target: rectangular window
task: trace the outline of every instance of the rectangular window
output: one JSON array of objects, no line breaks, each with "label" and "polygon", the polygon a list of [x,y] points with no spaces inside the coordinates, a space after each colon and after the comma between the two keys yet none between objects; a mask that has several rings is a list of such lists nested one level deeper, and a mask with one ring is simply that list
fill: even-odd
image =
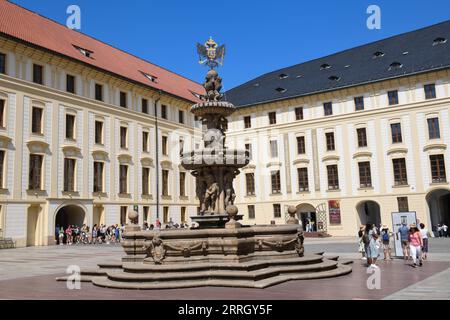
[{"label": "rectangular window", "polygon": [[95,84],[95,99],[99,101],[103,101],[103,86],[100,84]]},{"label": "rectangular window", "polygon": [[337,165],[328,165],[327,168],[328,188],[330,190],[335,190],[339,189],[339,184],[338,169]]},{"label": "rectangular window", "polygon": [[162,136],[162,154],[167,156],[168,154],[168,148],[167,143],[168,145],[168,140],[167,136]]},{"label": "rectangular window", "polygon": [[276,112],[269,112],[268,115],[269,119],[269,123],[270,125],[275,124],[276,124]]},{"label": "rectangular window", "polygon": [[407,177],[407,173],[406,162],[404,158],[398,158],[396,159],[392,159],[393,164],[394,180],[394,185],[398,186],[401,185],[406,185],[408,184]]},{"label": "rectangular window", "polygon": [[276,171],[271,171],[271,180],[272,190],[272,194],[277,194],[281,193],[281,186],[280,175],[280,171],[278,170]]},{"label": "rectangular window", "polygon": [[165,105],[161,105],[161,116],[163,119],[167,119],[167,106]]},{"label": "rectangular window", "polygon": [[143,206],[143,218],[144,222],[149,222],[149,219],[148,218],[150,209],[149,206]]},{"label": "rectangular window", "polygon": [[402,137],[401,124],[399,123],[395,123],[391,124],[391,131],[392,139],[392,143],[401,143],[402,141]]},{"label": "rectangular window", "polygon": [[67,92],[75,94],[75,77],[72,75],[67,74],[66,77],[66,90]]},{"label": "rectangular window", "polygon": [[281,218],[281,205],[279,204],[273,204],[273,208],[274,218]]},{"label": "rectangular window", "polygon": [[5,152],[4,150],[0,150],[0,189],[3,189],[5,184],[4,183],[4,168]]},{"label": "rectangular window", "polygon": [[2,53],[0,53],[0,73],[2,74],[6,74],[6,55]]},{"label": "rectangular window", "polygon": [[75,115],[70,114],[66,114],[66,133],[65,135],[66,139],[74,140],[75,138],[75,129],[74,131],[75,125]]},{"label": "rectangular window", "polygon": [[246,194],[249,195],[255,195],[255,186],[254,173],[246,173]]},{"label": "rectangular window", "polygon": [[298,177],[299,189],[300,192],[305,191],[309,191],[308,175],[308,171],[307,168],[299,168],[297,169],[298,173]]},{"label": "rectangular window", "polygon": [[182,223],[186,223],[187,219],[186,218],[186,207],[181,207],[181,210],[180,215],[181,221]]},{"label": "rectangular window", "polygon": [[104,164],[103,162],[95,161],[94,164],[94,175],[93,192],[103,192],[103,180]]},{"label": "rectangular window", "polygon": [[75,170],[76,160],[74,159],[65,158],[64,161],[64,191],[69,192],[73,192],[75,189]]},{"label": "rectangular window", "polygon": [[149,181],[150,169],[147,167],[143,167],[142,170],[142,195],[149,195]]},{"label": "rectangular window", "polygon": [[169,194],[169,171],[167,170],[162,170],[162,195],[164,196],[168,196]]},{"label": "rectangular window", "polygon": [[332,102],[327,102],[323,104],[324,111],[324,115],[327,116],[329,116],[333,114],[332,106]]},{"label": "rectangular window", "polygon": [[41,155],[30,154],[29,171],[29,184],[28,189],[31,190],[41,190],[42,164],[43,160],[43,156]]},{"label": "rectangular window", "polygon": [[169,224],[169,207],[165,206],[163,208],[163,223],[167,224],[168,222]]},{"label": "rectangular window", "polygon": [[180,172],[180,181],[179,179],[180,187],[180,196],[186,196],[186,192],[185,188],[186,184],[186,173],[184,172]]},{"label": "rectangular window", "polygon": [[388,99],[389,105],[395,105],[399,103],[398,96],[398,91],[396,90],[392,90],[394,91],[388,91]]},{"label": "rectangular window", "polygon": [[300,136],[296,138],[297,142],[297,150],[298,154],[305,154],[306,152],[305,142],[305,138],[304,136]]},{"label": "rectangular window", "polygon": [[366,128],[358,128],[357,131],[358,147],[367,147],[367,141]]},{"label": "rectangular window", "polygon": [[120,92],[120,106],[126,108],[127,108],[127,93],[125,92]]},{"label": "rectangular window", "polygon": [[431,169],[432,181],[434,183],[439,183],[446,182],[446,177],[445,166],[444,157],[441,153],[440,155],[430,155],[430,165]]},{"label": "rectangular window", "polygon": [[1,128],[5,128],[5,100],[1,99],[0,99],[0,126]]},{"label": "rectangular window", "polygon": [[119,193],[122,194],[127,194],[128,192],[128,166],[126,165],[120,165],[119,168]]},{"label": "rectangular window", "polygon": [[95,121],[95,143],[98,144],[103,144],[103,122],[101,121]]},{"label": "rectangular window", "polygon": [[127,148],[127,127],[120,126],[120,148],[125,149]]},{"label": "rectangular window", "polygon": [[251,117],[249,116],[245,116],[244,119],[244,128],[251,128]]},{"label": "rectangular window", "polygon": [[431,118],[427,119],[428,125],[429,139],[439,139],[440,137],[439,119],[436,116],[435,118]]},{"label": "rectangular window", "polygon": [[33,82],[39,84],[43,84],[43,66],[35,64],[33,64]]},{"label": "rectangular window", "polygon": [[250,205],[246,206],[248,207],[248,219],[255,219],[255,209],[254,205]]},{"label": "rectangular window", "polygon": [[425,99],[432,99],[436,98],[436,94],[435,85],[433,82],[433,84],[429,84],[425,85],[424,86]]},{"label": "rectangular window", "polygon": [[147,114],[149,113],[148,110],[148,100],[143,98],[141,101],[142,103],[142,112]]},{"label": "rectangular window", "polygon": [[252,145],[248,143],[246,144],[245,145],[245,150],[248,151],[249,155],[249,159],[252,160]]},{"label": "rectangular window", "polygon": [[303,120],[303,107],[296,107],[295,110],[295,116],[296,120]]},{"label": "rectangular window", "polygon": [[371,179],[371,173],[370,162],[359,162],[358,165],[359,169],[360,185],[361,188],[367,188],[372,186]]},{"label": "rectangular window", "polygon": [[271,140],[270,143],[270,154],[272,158],[274,158],[278,157],[278,153],[277,140]]},{"label": "rectangular window", "polygon": [[180,110],[178,112],[178,117],[179,123],[184,124],[184,111]]},{"label": "rectangular window", "polygon": [[362,96],[358,96],[360,97],[355,97],[354,100],[355,107],[355,111],[359,111],[364,110],[364,97]]},{"label": "rectangular window", "polygon": [[142,148],[143,152],[147,152],[149,151],[148,147],[149,137],[149,133],[145,131],[143,131],[142,134]]},{"label": "rectangular window", "polygon": [[42,121],[43,109],[39,107],[32,107],[32,133],[38,134],[42,134]]},{"label": "rectangular window", "polygon": [[325,134],[326,136],[326,143],[327,151],[334,151],[335,149],[335,143],[334,134],[333,132],[329,132]]},{"label": "rectangular window", "polygon": [[181,158],[184,152],[184,139],[180,138],[179,141],[179,154]]},{"label": "rectangular window", "polygon": [[406,197],[397,197],[398,207],[398,211],[401,212],[409,212],[408,198]]}]

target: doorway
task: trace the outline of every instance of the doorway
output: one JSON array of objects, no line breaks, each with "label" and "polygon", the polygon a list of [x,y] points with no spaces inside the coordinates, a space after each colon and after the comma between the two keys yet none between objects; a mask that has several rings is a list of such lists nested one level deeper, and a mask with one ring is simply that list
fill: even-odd
[{"label": "doorway", "polygon": [[359,203],[356,208],[358,213],[358,216],[360,224],[364,225],[369,224],[375,224],[378,228],[381,224],[381,216],[380,207],[378,203],[374,201],[368,200],[370,201],[364,201]]}]

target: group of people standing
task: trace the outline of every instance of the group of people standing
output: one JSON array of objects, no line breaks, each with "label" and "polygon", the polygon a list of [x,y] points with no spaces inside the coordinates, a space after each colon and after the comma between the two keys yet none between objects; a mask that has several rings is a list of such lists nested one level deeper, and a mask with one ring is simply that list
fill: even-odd
[{"label": "group of people standing", "polygon": [[[359,251],[362,255],[362,259],[367,260],[368,267],[373,268],[379,268],[376,264],[377,259],[380,257],[380,249],[382,248],[384,256],[384,260],[392,260],[391,245],[391,239],[394,235],[394,233],[390,231],[387,225],[383,225],[381,228],[377,228],[374,224],[367,224],[365,225],[361,225],[358,233],[359,241]],[[423,260],[427,260],[429,231],[422,222],[418,226],[412,223],[409,227],[404,223],[398,230],[398,234],[401,241],[404,259],[407,260],[412,259],[414,268],[423,265]]]},{"label": "group of people standing", "polygon": [[61,245],[65,244],[67,245],[78,244],[86,244],[107,243],[105,244],[113,243],[117,243],[121,241],[121,236],[124,230],[124,226],[116,224],[108,227],[103,224],[97,225],[96,223],[90,231],[90,227],[84,224],[81,228],[75,225],[69,225],[65,228],[62,226],[57,225],[55,228],[55,239],[57,244]]}]

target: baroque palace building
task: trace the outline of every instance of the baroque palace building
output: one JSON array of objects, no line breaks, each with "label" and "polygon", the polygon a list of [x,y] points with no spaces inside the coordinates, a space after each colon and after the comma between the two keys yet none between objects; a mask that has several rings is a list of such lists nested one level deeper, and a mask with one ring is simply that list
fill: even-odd
[{"label": "baroque palace building", "polygon": [[347,50],[328,56],[268,73],[228,91],[225,98],[240,108],[232,116],[228,136],[229,143],[250,150],[253,159],[238,177],[236,184],[236,203],[248,224],[283,223],[288,205],[294,205],[304,226],[310,221],[314,222],[314,230],[324,230],[333,235],[355,235],[360,224],[371,223],[392,225],[392,212],[414,211],[420,220],[430,227],[443,222],[450,224],[450,188],[449,184],[450,152],[450,20],[429,27]]},{"label": "baroque palace building", "polygon": [[154,223],[158,214],[161,222],[189,222],[189,216],[197,213],[194,178],[181,167],[179,153],[200,146],[201,133],[196,143],[195,120],[188,108],[197,100],[191,92],[201,93],[203,89],[201,85],[36,14],[7,1],[0,1],[0,225],[4,237],[14,238],[17,246],[54,244],[55,226],[71,224],[83,225],[126,223],[127,209],[138,209],[141,222]]},{"label": "baroque palace building", "polygon": [[[197,83],[6,1],[0,1],[0,220],[1,236],[13,238],[18,246],[54,244],[55,226],[71,224],[124,224],[128,209],[138,210],[140,223],[154,223],[157,217],[163,222],[190,222],[189,217],[198,213],[198,201],[195,195],[195,179],[180,166],[180,152],[201,148],[201,125],[188,110],[204,88]],[[436,25],[265,74],[229,91],[224,96],[239,108],[229,119],[227,146],[248,149],[253,157],[235,181],[236,203],[247,224],[284,223],[287,206],[295,205],[305,228],[308,220],[314,221],[314,230],[323,230],[333,235],[354,235],[360,223],[370,222],[391,224],[391,212],[415,211],[418,217],[429,226],[443,222],[450,223],[450,189],[446,172],[450,159],[450,42],[450,20]]]}]

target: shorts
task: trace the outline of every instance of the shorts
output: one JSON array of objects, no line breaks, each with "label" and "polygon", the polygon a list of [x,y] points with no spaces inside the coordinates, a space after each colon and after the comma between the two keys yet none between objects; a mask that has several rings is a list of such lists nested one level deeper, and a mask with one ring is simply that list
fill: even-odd
[{"label": "shorts", "polygon": [[384,243],[383,241],[383,249],[385,250],[389,250],[390,248],[390,244],[388,243]]},{"label": "shorts", "polygon": [[424,238],[423,241],[423,252],[426,253],[428,252],[428,238]]},{"label": "shorts", "polygon": [[402,248],[408,248],[409,246],[409,241],[405,240],[403,240],[401,241],[402,245]]}]

